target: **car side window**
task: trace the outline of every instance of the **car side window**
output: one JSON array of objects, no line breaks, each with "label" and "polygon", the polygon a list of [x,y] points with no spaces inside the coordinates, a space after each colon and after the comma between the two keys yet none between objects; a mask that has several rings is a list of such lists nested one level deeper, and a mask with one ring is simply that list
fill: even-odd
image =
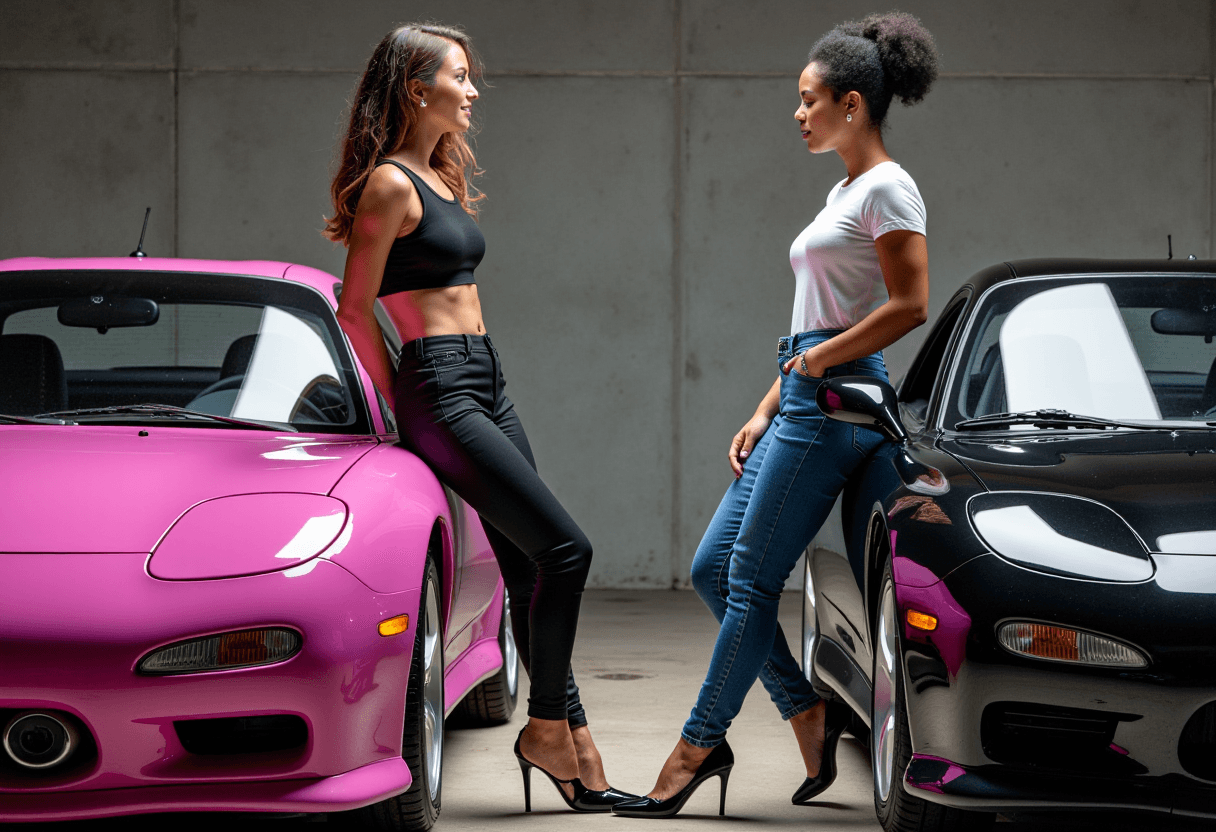
[{"label": "car side window", "polygon": [[935,383],[953,333],[957,328],[963,310],[969,297],[969,292],[953,300],[926,339],[900,389],[898,398],[904,412],[919,424],[924,422]]}]

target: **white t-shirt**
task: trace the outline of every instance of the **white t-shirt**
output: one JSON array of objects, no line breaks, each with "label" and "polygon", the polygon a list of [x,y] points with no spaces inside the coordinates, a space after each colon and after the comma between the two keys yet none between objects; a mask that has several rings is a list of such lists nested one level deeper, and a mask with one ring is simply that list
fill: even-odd
[{"label": "white t-shirt", "polygon": [[831,190],[825,207],[808,227],[800,233],[791,246],[790,259],[796,282],[791,334],[820,329],[846,329],[856,324],[888,299],[874,241],[889,231],[903,229],[925,234],[926,218],[924,203],[912,178],[896,162],[882,162],[859,176],[846,187],[843,180]]}]

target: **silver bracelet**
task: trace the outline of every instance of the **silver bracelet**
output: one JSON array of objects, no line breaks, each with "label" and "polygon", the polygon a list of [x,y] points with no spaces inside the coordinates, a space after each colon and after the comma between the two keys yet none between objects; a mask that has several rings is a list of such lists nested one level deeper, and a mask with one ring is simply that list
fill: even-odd
[{"label": "silver bracelet", "polygon": [[805,352],[800,355],[801,367],[804,375],[810,376],[809,370],[805,361]]}]

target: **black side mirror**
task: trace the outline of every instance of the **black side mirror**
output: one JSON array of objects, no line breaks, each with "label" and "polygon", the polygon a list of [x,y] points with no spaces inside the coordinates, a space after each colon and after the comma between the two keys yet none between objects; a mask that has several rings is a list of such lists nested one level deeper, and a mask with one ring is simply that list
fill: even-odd
[{"label": "black side mirror", "polygon": [[908,436],[899,416],[896,393],[889,384],[869,376],[841,376],[824,380],[817,389],[816,398],[820,410],[828,417],[840,421],[864,426],[877,430],[890,440],[901,444],[907,440]]}]

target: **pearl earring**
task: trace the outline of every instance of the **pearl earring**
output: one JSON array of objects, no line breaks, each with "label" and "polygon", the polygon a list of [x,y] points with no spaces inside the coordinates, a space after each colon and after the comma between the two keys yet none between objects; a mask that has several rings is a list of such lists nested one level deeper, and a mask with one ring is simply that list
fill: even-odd
[{"label": "pearl earring", "polygon": [[422,107],[426,107],[427,105],[425,99],[421,99],[420,102],[420,106]]},{"label": "pearl earring", "polygon": [[846,117],[846,121],[851,122],[852,120],[852,115],[847,113]]}]

